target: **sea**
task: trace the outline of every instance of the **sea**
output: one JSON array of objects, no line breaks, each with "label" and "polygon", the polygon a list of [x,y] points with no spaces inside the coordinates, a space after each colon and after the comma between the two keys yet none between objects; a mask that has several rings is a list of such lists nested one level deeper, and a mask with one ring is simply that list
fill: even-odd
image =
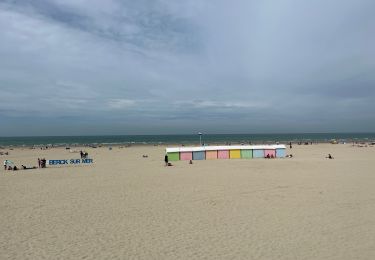
[{"label": "sea", "polygon": [[146,145],[179,144],[183,145],[188,144],[202,144],[206,145],[223,144],[256,144],[279,143],[287,143],[291,142],[295,143],[314,142],[330,142],[335,139],[338,142],[375,142],[375,133],[298,133],[286,134],[282,134],[204,134],[200,135],[196,134],[186,135],[114,135],[92,136],[48,136],[26,137],[0,137],[0,146],[5,147],[13,147],[24,146],[26,147],[53,146],[65,147],[70,146],[100,146],[123,145]]}]

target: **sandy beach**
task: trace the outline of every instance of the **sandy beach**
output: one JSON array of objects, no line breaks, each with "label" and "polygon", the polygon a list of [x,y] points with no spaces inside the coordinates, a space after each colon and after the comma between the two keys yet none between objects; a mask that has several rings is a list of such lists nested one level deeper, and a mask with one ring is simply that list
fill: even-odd
[{"label": "sandy beach", "polygon": [[[165,167],[163,162],[164,146],[146,146],[122,148],[84,148],[95,162],[90,165],[73,165],[32,170],[8,171],[0,170],[0,259],[375,259],[375,253],[375,162],[375,147],[357,147],[350,144],[316,144],[295,146],[286,152],[295,156],[291,159],[212,160],[196,161],[191,166],[185,161],[173,162],[174,167]],[[78,153],[72,153],[63,148],[36,150],[16,148],[7,156],[0,156],[1,160],[9,159],[17,165],[37,166],[37,158],[56,159],[71,159],[80,157]],[[326,159],[328,152],[335,156],[333,160]],[[149,158],[142,158],[145,153]]]}]

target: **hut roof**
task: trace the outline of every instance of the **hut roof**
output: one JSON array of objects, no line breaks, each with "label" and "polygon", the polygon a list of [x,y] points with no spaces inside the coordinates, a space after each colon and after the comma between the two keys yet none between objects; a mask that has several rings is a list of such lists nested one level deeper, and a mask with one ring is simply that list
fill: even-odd
[{"label": "hut roof", "polygon": [[286,147],[285,145],[281,144],[279,145],[243,145],[223,146],[209,146],[189,147],[172,147],[166,148],[166,152],[168,153],[177,152],[189,152],[202,151],[223,150],[238,150],[236,149],[245,150],[264,150],[281,149],[285,149]]}]

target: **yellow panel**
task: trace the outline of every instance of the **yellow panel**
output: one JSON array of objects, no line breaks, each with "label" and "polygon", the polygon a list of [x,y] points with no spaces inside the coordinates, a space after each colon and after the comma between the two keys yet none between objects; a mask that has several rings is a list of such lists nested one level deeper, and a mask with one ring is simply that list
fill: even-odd
[{"label": "yellow panel", "polygon": [[241,157],[241,151],[239,150],[230,150],[230,158],[233,159],[240,159]]}]

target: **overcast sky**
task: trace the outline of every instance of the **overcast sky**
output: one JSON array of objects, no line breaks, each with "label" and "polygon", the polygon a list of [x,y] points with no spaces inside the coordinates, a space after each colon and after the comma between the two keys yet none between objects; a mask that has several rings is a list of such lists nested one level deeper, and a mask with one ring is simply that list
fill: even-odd
[{"label": "overcast sky", "polygon": [[56,0],[0,0],[0,136],[31,135],[132,134],[183,134],[201,131],[207,133],[247,133],[375,131],[375,0],[318,0],[312,1],[290,0],[233,0]]}]

